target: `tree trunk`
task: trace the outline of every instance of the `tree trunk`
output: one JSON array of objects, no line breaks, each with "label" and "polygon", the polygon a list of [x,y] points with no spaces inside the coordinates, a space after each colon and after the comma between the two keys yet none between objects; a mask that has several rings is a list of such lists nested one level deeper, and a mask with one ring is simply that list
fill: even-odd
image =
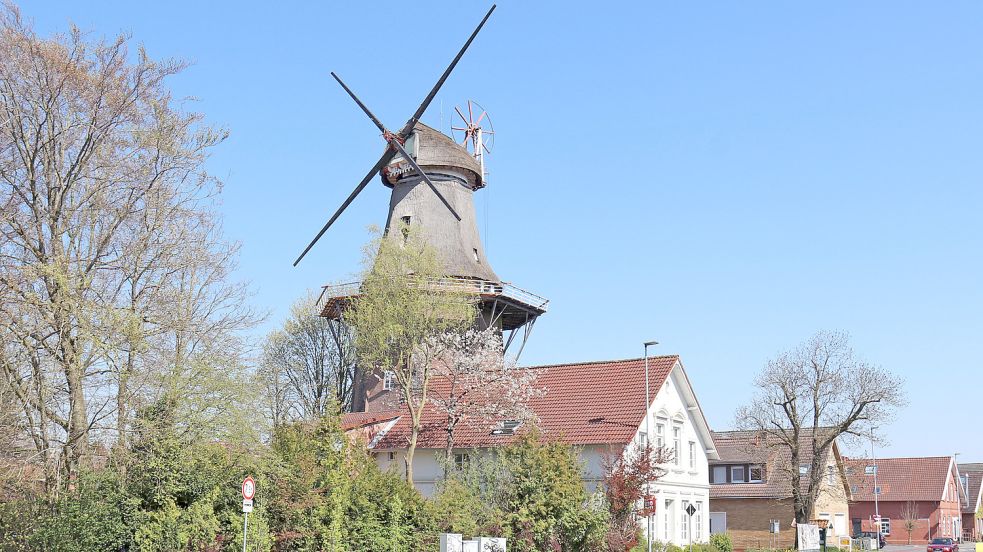
[{"label": "tree trunk", "polygon": [[445,480],[449,475],[449,471],[452,460],[453,462],[454,431],[458,421],[456,417],[452,416],[449,419],[448,425],[446,429],[447,435],[445,454],[444,476]]},{"label": "tree trunk", "polygon": [[414,486],[413,462],[419,429],[418,424],[414,423],[411,432],[409,443],[404,461],[405,467],[406,480],[410,486]]}]

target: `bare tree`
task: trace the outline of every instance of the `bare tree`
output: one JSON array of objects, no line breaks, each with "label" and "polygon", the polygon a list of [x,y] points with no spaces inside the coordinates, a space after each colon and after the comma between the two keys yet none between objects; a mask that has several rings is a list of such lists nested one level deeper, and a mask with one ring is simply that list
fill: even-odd
[{"label": "bare tree", "polygon": [[534,414],[528,407],[528,401],[544,394],[546,390],[535,386],[536,376],[535,371],[518,368],[514,359],[505,355],[500,331],[495,327],[482,330],[474,328],[459,332],[451,332],[432,338],[440,341],[439,349],[443,351],[434,364],[433,384],[430,389],[430,401],[446,418],[445,477],[453,459],[455,429],[462,423],[488,425],[503,419],[522,421],[534,421]]},{"label": "bare tree", "polygon": [[[789,465],[778,467],[788,473],[792,489],[795,520],[804,523],[813,518],[815,504],[826,470],[825,463],[834,441],[844,435],[861,435],[865,427],[889,419],[893,409],[904,403],[902,380],[885,369],[857,358],[849,344],[849,337],[846,333],[821,331],[797,348],[785,352],[771,360],[755,380],[759,392],[750,404],[739,409],[736,416],[738,428],[761,431],[766,438],[789,453]],[[808,464],[806,485],[801,485],[803,474],[800,465]]]},{"label": "bare tree", "polygon": [[[77,29],[48,39],[38,37],[9,3],[0,13],[0,183],[0,343],[0,372],[19,404],[22,427],[35,448],[48,484],[57,480],[59,464],[72,479],[86,459],[94,435],[116,436],[124,445],[132,403],[141,394],[158,394],[175,382],[205,382],[190,372],[218,364],[243,351],[235,332],[257,321],[245,305],[246,286],[229,282],[238,246],[223,242],[212,204],[219,185],[202,168],[210,149],[225,138],[226,133],[203,124],[203,116],[176,108],[163,80],[185,68],[181,62],[151,60],[142,49],[130,56],[125,35],[110,41],[89,42]],[[187,395],[190,410],[195,394]]]},{"label": "bare tree", "polygon": [[912,534],[917,526],[919,512],[917,503],[913,501],[907,501],[900,512],[903,526],[908,535],[908,544],[911,545]]},{"label": "bare tree", "polygon": [[418,438],[422,428],[421,418],[428,401],[428,388],[434,373],[434,362],[445,352],[445,343],[440,337],[449,332],[462,331],[472,326],[476,316],[472,298],[454,287],[441,285],[443,274],[435,251],[424,242],[413,227],[405,224],[368,244],[366,251],[365,270],[359,295],[354,301],[347,317],[355,330],[357,355],[362,367],[391,371],[410,419],[411,429],[405,460],[406,481],[413,483],[413,460]]},{"label": "bare tree", "polygon": [[347,411],[351,404],[355,362],[355,354],[353,338],[348,327],[341,322],[318,316],[316,295],[309,293],[292,305],[290,316],[281,329],[273,331],[267,336],[263,349],[262,365],[268,382],[278,388],[280,403],[275,408],[281,417],[287,417],[292,410],[295,416],[305,419],[318,418],[338,409]]}]

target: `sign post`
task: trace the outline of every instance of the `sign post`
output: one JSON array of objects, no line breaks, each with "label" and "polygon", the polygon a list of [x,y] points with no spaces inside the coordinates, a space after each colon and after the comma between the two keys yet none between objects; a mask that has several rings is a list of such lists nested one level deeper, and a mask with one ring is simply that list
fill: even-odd
[{"label": "sign post", "polygon": [[241,492],[243,499],[244,529],[243,542],[243,552],[246,552],[247,548],[248,514],[253,510],[253,499],[255,492],[255,482],[251,476],[247,476],[243,481],[241,485]]},{"label": "sign post", "polygon": [[692,526],[692,517],[696,511],[696,509],[692,503],[690,503],[685,510],[688,515],[687,521],[688,525],[689,544],[689,548],[690,552],[692,552],[692,543],[693,539]]}]

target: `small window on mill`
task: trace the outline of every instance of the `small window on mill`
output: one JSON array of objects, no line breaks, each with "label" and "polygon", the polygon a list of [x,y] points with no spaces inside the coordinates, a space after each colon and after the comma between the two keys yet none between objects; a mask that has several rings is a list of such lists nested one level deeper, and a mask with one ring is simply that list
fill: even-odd
[{"label": "small window on mill", "polygon": [[404,242],[408,239],[409,233],[410,232],[409,227],[411,224],[411,216],[401,216],[402,226],[401,231],[403,236]]},{"label": "small window on mill", "polygon": [[476,248],[473,248],[474,261],[480,263],[480,261],[478,251]]}]

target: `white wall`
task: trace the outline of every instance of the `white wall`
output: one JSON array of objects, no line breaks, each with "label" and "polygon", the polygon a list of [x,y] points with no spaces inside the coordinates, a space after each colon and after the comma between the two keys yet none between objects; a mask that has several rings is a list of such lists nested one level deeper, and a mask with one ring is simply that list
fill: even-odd
[{"label": "white wall", "polygon": [[[672,542],[679,545],[689,544],[691,536],[693,542],[707,542],[709,538],[709,482],[707,449],[713,445],[705,441],[699,428],[702,424],[702,416],[695,402],[687,402],[685,390],[688,386],[678,363],[663,386],[657,393],[649,412],[649,440],[655,447],[658,443],[658,426],[663,425],[664,444],[671,452],[674,448],[673,428],[679,428],[679,453],[676,458],[663,466],[667,471],[664,477],[655,483],[652,490],[656,497],[657,511],[653,518],[653,533],[656,540]],[[701,511],[693,516],[690,527],[684,527],[688,517],[684,510],[687,503],[691,503]],[[636,437],[636,443],[646,431],[644,421]],[[689,443],[694,443],[691,461]],[[642,520],[642,527],[647,532],[646,520]]]}]

